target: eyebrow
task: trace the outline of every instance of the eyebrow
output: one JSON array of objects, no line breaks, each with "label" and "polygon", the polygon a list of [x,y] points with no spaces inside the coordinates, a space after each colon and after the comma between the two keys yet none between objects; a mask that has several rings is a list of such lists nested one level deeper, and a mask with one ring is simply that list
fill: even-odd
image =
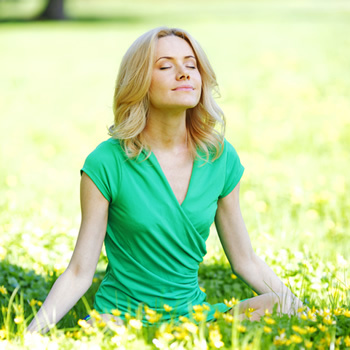
[{"label": "eyebrow", "polygon": [[[165,59],[174,60],[174,57],[168,56],[164,56],[159,58],[155,61],[157,62],[161,59]],[[196,60],[196,58],[194,56],[190,55],[189,56],[185,56],[184,59],[187,59],[192,58]]]}]

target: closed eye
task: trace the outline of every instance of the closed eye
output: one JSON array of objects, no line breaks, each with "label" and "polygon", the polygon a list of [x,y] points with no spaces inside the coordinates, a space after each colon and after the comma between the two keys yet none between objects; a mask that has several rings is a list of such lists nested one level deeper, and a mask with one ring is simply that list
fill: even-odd
[{"label": "closed eye", "polygon": [[171,68],[172,67],[160,67],[160,70],[163,70]]}]

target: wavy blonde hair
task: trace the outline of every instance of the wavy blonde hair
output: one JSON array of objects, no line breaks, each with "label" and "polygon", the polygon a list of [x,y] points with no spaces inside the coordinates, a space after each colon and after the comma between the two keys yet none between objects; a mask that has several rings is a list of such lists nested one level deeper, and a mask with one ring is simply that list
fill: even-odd
[{"label": "wavy blonde hair", "polygon": [[218,93],[218,86],[214,72],[205,53],[195,39],[190,36],[186,31],[176,28],[159,27],[145,33],[134,42],[127,51],[122,60],[116,82],[113,105],[114,123],[109,129],[109,134],[114,138],[119,139],[122,147],[129,158],[137,158],[147,146],[143,141],[142,134],[147,122],[149,107],[149,92],[154,64],[155,49],[159,39],[168,36],[177,36],[185,40],[192,48],[196,57],[199,71],[202,79],[202,92],[198,105],[186,111],[187,138],[189,148],[193,156],[213,161],[221,155],[223,147],[225,124],[224,114],[213,98],[213,92]]}]

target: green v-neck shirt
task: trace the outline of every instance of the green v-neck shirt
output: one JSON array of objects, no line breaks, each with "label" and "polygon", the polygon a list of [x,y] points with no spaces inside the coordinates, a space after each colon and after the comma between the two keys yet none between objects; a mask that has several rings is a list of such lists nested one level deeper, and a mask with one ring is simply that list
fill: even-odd
[{"label": "green v-neck shirt", "polygon": [[[241,179],[244,169],[233,146],[225,140],[222,155],[214,161],[205,162],[197,157],[194,162],[192,173],[186,197],[180,206],[153,152],[147,160],[144,153],[136,160],[127,158],[118,140],[110,138],[99,145],[87,158],[81,171],[88,175],[109,203],[107,230],[105,238],[105,245],[108,261],[106,274],[96,294],[94,308],[101,313],[110,313],[115,309],[121,310],[123,319],[126,311],[134,316],[141,302],[163,315],[162,321],[182,315],[188,316],[194,305],[205,304],[211,307],[206,320],[212,320],[216,309],[224,313],[229,308],[223,303],[212,305],[206,304],[206,295],[198,286],[198,268],[206,252],[206,241],[216,213],[218,199],[227,195],[232,191]],[[174,308],[170,313],[164,310],[164,303]]]}]

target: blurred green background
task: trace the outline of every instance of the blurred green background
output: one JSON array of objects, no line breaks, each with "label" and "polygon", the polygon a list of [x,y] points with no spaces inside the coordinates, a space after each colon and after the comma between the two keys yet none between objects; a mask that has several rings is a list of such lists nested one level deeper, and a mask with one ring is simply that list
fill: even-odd
[{"label": "blurred green background", "polygon": [[[346,1],[204,1],[154,1],[65,0],[66,21],[35,21],[45,6],[45,1],[0,0],[0,258],[22,267],[34,269],[39,275],[53,268],[58,271],[65,268],[70,258],[80,223],[79,192],[80,170],[86,157],[99,143],[107,138],[107,128],[112,122],[112,99],[115,79],[122,56],[131,43],[144,32],[156,26],[167,25],[186,29],[202,44],[217,74],[221,95],[218,101],[227,116],[227,137],[237,150],[246,169],[241,186],[241,206],[254,247],[261,255],[272,256],[284,248],[345,266],[350,249],[349,235],[350,137],[350,3]],[[208,242],[208,259],[225,259],[214,232]]]}]

